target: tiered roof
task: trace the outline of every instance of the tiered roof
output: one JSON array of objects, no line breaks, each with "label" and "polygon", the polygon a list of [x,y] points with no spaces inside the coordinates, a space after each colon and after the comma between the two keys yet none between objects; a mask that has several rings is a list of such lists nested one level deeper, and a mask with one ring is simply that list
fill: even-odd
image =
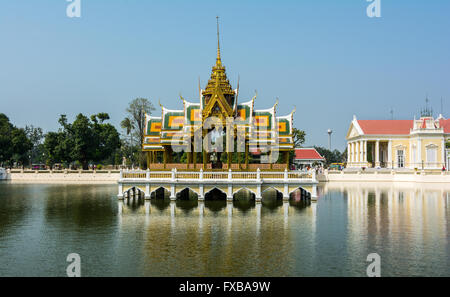
[{"label": "tiered roof", "polygon": [[[201,128],[206,119],[213,116],[222,120],[224,128],[226,126],[226,118],[234,118],[234,123],[239,131],[245,130],[246,139],[252,148],[262,146],[284,150],[293,149],[293,112],[287,116],[276,117],[276,108],[278,104],[278,99],[273,107],[261,110],[254,110],[256,95],[249,101],[237,103],[238,90],[233,90],[227,76],[221,60],[219,41],[218,44],[216,63],[213,67],[211,76],[204,90],[200,90],[200,99],[198,103],[185,101],[182,97],[184,108],[180,110],[171,110],[161,105],[162,114],[160,118],[147,116],[147,126],[143,150],[159,150],[162,146],[172,144],[175,138],[179,144],[184,145],[186,138],[191,137],[196,129]],[[160,127],[159,131],[154,127]]]}]

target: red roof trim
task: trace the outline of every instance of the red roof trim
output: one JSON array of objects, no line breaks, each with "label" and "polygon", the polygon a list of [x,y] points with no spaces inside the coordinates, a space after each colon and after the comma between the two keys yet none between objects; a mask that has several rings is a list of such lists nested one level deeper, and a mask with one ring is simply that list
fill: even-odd
[{"label": "red roof trim", "polygon": [[315,148],[301,148],[299,149],[295,149],[295,160],[325,160],[325,158],[320,155]]},{"label": "red roof trim", "polygon": [[450,133],[450,119],[440,119],[439,124],[440,122],[440,127],[444,129],[444,133]]},{"label": "red roof trim", "polygon": [[413,120],[357,120],[358,123],[364,133],[364,134],[375,135],[409,135],[412,128],[413,128],[414,122]]}]

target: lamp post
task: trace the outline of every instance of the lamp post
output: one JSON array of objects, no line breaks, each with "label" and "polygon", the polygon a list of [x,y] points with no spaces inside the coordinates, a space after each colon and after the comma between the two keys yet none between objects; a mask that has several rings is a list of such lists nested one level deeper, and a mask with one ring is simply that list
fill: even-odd
[{"label": "lamp post", "polygon": [[331,152],[331,136],[333,132],[331,129],[328,129],[327,134],[328,132],[329,138],[329,142],[328,140],[329,144],[329,149]]}]

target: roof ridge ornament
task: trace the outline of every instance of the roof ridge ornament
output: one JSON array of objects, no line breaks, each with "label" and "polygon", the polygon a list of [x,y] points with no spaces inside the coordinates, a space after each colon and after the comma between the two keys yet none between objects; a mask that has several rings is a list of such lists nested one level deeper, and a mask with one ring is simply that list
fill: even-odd
[{"label": "roof ridge ornament", "polygon": [[219,65],[221,64],[221,60],[220,45],[220,35],[219,20],[219,16],[216,16],[217,24],[217,47],[218,45],[217,52],[217,57],[216,64]]},{"label": "roof ridge ornament", "polygon": [[255,90],[255,94],[253,98],[252,97],[252,101],[256,99],[258,95],[258,94],[257,90]]}]

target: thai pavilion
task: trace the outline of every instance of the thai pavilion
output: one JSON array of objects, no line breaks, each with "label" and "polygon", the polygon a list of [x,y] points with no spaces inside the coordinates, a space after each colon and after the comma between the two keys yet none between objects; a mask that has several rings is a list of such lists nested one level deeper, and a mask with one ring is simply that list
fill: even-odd
[{"label": "thai pavilion", "polygon": [[[199,87],[199,97],[197,102],[189,102],[180,95],[182,102],[181,108],[177,110],[170,109],[160,104],[161,108],[161,117],[146,115],[146,126],[143,146],[143,150],[147,155],[147,167],[153,170],[169,170],[175,168],[179,170],[197,170],[201,169],[236,170],[278,170],[288,168],[289,164],[289,153],[294,150],[292,134],[293,128],[293,115],[295,111],[283,116],[277,116],[276,111],[278,100],[269,108],[258,110],[254,108],[256,95],[250,100],[242,102],[238,101],[239,91],[239,82],[237,89],[233,89],[226,75],[225,67],[222,63],[218,36],[217,58],[210,78],[204,90]],[[185,162],[174,164],[172,160],[173,152],[186,152]],[[250,164],[249,159],[261,158],[259,164]]]}]

